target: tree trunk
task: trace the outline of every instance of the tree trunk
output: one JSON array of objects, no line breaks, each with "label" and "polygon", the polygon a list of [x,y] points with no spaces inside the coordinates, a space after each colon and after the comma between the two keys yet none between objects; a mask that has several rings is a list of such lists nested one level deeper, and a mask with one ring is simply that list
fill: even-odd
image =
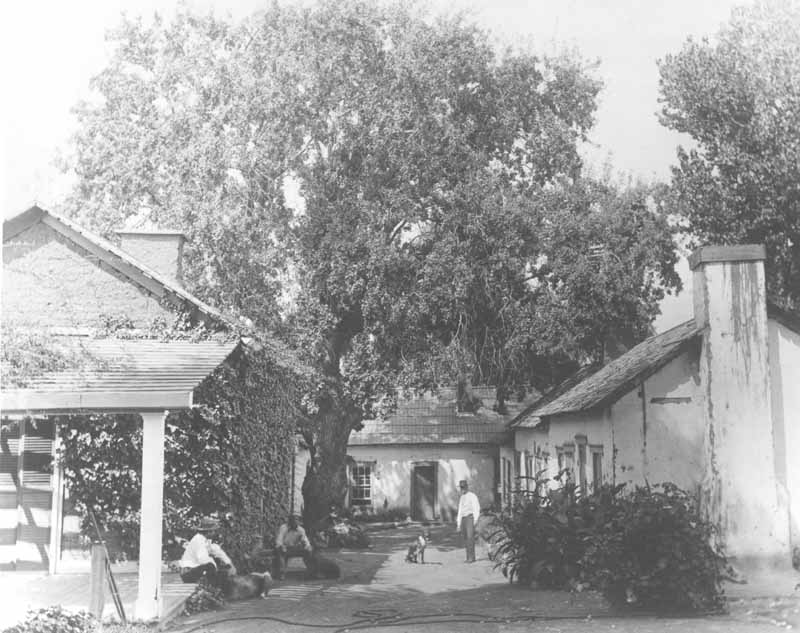
[{"label": "tree trunk", "polygon": [[302,487],[304,503],[303,518],[305,527],[313,532],[316,525],[329,514],[332,506],[339,507],[343,505],[347,489],[347,470],[346,465],[347,445],[352,425],[347,416],[336,411],[323,415],[318,428],[306,439],[309,445],[310,455],[309,466]]}]

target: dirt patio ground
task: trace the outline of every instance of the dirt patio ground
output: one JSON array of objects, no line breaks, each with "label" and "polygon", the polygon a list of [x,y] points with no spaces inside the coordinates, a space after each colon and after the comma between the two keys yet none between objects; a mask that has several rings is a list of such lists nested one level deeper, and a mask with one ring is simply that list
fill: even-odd
[{"label": "dirt patio ground", "polygon": [[171,633],[232,633],[329,631],[335,633],[350,631],[401,632],[511,632],[518,631],[579,632],[583,631],[648,632],[673,631],[734,632],[800,629],[800,592],[790,591],[785,595],[732,598],[728,615],[695,618],[662,618],[615,611],[593,592],[576,593],[532,590],[511,586],[481,551],[475,564],[464,563],[464,555],[452,526],[434,526],[432,530],[433,543],[427,549],[425,566],[405,563],[406,548],[421,528],[405,527],[372,533],[373,548],[363,551],[340,550],[327,553],[339,563],[344,575],[337,581],[304,581],[302,562],[294,560],[285,581],[278,583],[266,598],[233,603],[221,611],[178,618],[168,627]]}]

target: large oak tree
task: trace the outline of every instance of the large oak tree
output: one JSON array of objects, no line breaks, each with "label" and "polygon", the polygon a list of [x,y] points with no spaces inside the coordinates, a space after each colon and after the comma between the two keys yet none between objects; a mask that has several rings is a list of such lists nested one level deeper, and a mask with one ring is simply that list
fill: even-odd
[{"label": "large oak tree", "polygon": [[497,386],[499,406],[529,385],[546,386],[576,363],[600,355],[604,339],[625,330],[637,339],[645,334],[664,291],[677,286],[671,232],[651,192],[642,187],[626,191],[582,177],[578,147],[591,129],[599,85],[590,66],[576,56],[540,57],[525,51],[496,51],[483,31],[457,17],[433,18],[397,5],[326,1],[311,8],[274,7],[240,23],[182,13],[169,23],[125,20],[111,38],[115,50],[110,64],[93,82],[102,99],[78,106],[79,127],[72,164],[79,177],[71,211],[105,232],[142,212],[158,224],[180,226],[190,235],[186,283],[205,299],[254,319],[257,326],[281,329],[320,370],[318,389],[308,394],[308,419],[301,429],[313,453],[304,486],[307,520],[316,521],[346,490],[345,454],[348,435],[365,417],[390,407],[399,387],[428,388],[446,384],[483,382]]}]

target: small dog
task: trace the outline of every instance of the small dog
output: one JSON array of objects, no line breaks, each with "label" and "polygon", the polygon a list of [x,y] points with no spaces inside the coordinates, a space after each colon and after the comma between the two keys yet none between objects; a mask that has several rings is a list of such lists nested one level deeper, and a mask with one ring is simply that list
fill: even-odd
[{"label": "small dog", "polygon": [[411,563],[425,564],[424,555],[427,544],[430,539],[430,532],[426,530],[427,531],[420,533],[416,540],[409,546],[405,561]]},{"label": "small dog", "polygon": [[273,584],[272,576],[267,572],[262,573],[251,573],[244,575],[229,575],[225,577],[221,583],[221,587],[226,600],[233,601],[244,600],[259,597],[265,597]]},{"label": "small dog", "polygon": [[309,574],[319,579],[338,579],[341,575],[341,570],[338,564],[334,561],[323,556],[315,549],[311,555],[311,565],[309,569]]}]

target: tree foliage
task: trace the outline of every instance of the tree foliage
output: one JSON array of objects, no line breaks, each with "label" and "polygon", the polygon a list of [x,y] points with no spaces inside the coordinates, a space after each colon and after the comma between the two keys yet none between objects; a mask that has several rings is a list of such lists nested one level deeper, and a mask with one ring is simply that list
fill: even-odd
[{"label": "tree foliage", "polygon": [[661,77],[662,124],[693,137],[694,147],[678,149],[678,164],[673,169],[673,186],[681,209],[689,221],[689,229],[702,241],[721,243],[764,243],[767,247],[769,292],[795,305],[800,299],[800,82],[800,5],[790,0],[760,2],[749,8],[737,9],[713,39],[687,40],[680,52],[666,57],[659,65]]},{"label": "tree foliage", "polygon": [[[77,108],[80,124],[73,165],[81,179],[72,203],[74,213],[105,232],[146,208],[151,221],[176,225],[189,233],[188,284],[201,296],[230,311],[244,313],[263,327],[279,327],[321,370],[323,378],[308,395],[309,423],[302,429],[313,455],[304,491],[312,521],[343,496],[346,485],[344,459],[349,432],[365,417],[390,406],[397,386],[432,387],[460,380],[496,384],[500,403],[529,384],[546,385],[575,362],[597,354],[603,338],[620,328],[639,338],[646,331],[663,291],[677,286],[670,229],[644,187],[629,192],[582,177],[578,146],[592,127],[599,84],[589,63],[573,55],[549,57],[491,47],[487,34],[459,17],[430,18],[405,7],[352,0],[302,8],[277,6],[239,23],[180,12],[172,23],[126,21],[112,35],[115,55],[93,84],[103,98]],[[277,307],[288,295],[292,299],[282,315]]]}]

